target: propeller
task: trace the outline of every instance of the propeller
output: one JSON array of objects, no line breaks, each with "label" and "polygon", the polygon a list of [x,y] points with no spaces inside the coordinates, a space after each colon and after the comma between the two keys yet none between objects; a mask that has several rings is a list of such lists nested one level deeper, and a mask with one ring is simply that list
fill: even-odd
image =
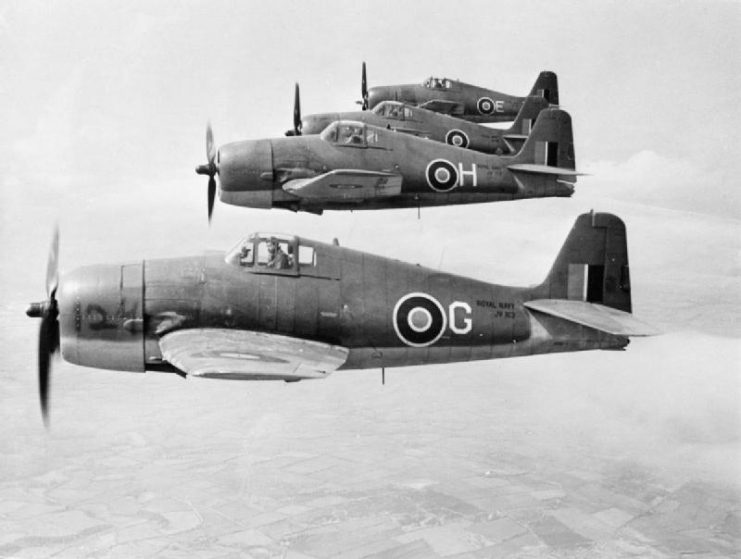
[{"label": "propeller", "polygon": [[295,97],[294,101],[293,122],[293,129],[286,131],[285,136],[302,136],[302,124],[300,104],[300,99],[299,86],[297,82],[295,85]]},{"label": "propeller", "polygon": [[363,112],[369,108],[369,101],[367,85],[366,67],[366,63],[364,61],[362,64],[361,88],[362,102],[361,104]]},{"label": "propeller", "polygon": [[210,123],[208,122],[206,132],[206,151],[208,163],[203,165],[199,165],[196,169],[196,174],[205,175],[209,177],[208,184],[207,198],[208,212],[208,219],[210,225],[213,210],[216,192],[216,186],[215,175],[219,172],[215,162],[216,152],[214,145],[213,134]]},{"label": "propeller", "polygon": [[44,423],[48,430],[49,425],[48,410],[50,379],[52,357],[58,352],[60,343],[59,336],[58,309],[56,295],[59,279],[58,268],[59,228],[55,227],[53,238],[48,257],[46,277],[46,290],[47,300],[40,302],[31,303],[25,313],[30,317],[41,317],[38,346],[38,372],[40,405]]}]

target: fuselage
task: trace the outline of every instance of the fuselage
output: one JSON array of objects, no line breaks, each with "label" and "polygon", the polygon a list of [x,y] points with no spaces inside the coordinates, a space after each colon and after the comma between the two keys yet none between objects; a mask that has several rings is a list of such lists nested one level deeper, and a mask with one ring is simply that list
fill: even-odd
[{"label": "fuselage", "polygon": [[553,352],[624,348],[628,339],[589,329],[526,309],[522,302],[544,296],[542,288],[518,288],[491,284],[336,246],[288,236],[277,237],[290,255],[298,255],[285,270],[268,269],[257,260],[246,263],[239,259],[246,245],[258,255],[267,236],[253,235],[225,256],[221,254],[82,268],[62,278],[59,293],[62,356],[68,361],[85,366],[130,371],[167,370],[168,364],[162,361],[158,340],[171,331],[190,328],[237,329],[271,333],[347,347],[350,354],[342,369],[358,369],[488,359]]},{"label": "fuselage", "polygon": [[[236,142],[221,146],[217,159],[221,200],[226,203],[259,208],[280,207],[293,210],[320,211],[324,209],[376,209],[490,202],[549,196],[571,196],[574,186],[555,179],[534,185],[524,185],[517,181],[507,166],[516,162],[516,156],[500,156],[486,154],[362,124],[341,121],[329,127],[319,136],[305,136]],[[359,169],[400,175],[402,179],[401,194],[390,198],[373,198],[357,201],[328,200],[319,205],[314,201],[303,200],[285,191],[282,186],[290,180],[318,176],[330,170]],[[344,143],[342,136],[343,127],[354,125],[363,127],[360,143]],[[573,145],[559,145],[565,154],[570,149],[571,164],[573,169]]]},{"label": "fuselage", "polygon": [[[419,106],[430,103],[429,108],[435,107],[432,103],[442,101],[439,107],[431,110],[446,112],[463,119],[480,123],[492,123],[510,121],[514,119],[525,101],[525,97],[514,96],[454,80],[444,78],[439,80],[429,79],[421,84],[408,84],[389,86],[380,86],[369,88],[369,107],[372,108],[379,103],[386,100],[398,101]],[[455,107],[448,110],[444,107],[448,104],[455,104]]]},{"label": "fuselage", "polygon": [[356,121],[429,139],[490,154],[513,154],[521,148],[522,143],[504,139],[507,134],[526,134],[540,111],[550,105],[543,97],[533,97],[530,102],[532,107],[524,118],[528,119],[527,130],[500,129],[492,128],[454,117],[402,103],[386,101],[379,104],[370,111],[359,111],[340,113],[328,113],[308,115],[302,118],[302,134],[307,135],[318,134],[335,121],[345,120]]}]

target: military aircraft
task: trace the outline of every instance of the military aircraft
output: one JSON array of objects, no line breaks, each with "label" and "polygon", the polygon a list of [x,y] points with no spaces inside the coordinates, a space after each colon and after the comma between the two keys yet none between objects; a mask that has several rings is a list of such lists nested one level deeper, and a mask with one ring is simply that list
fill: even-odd
[{"label": "military aircraft", "polygon": [[208,215],[211,219],[216,188],[215,176],[219,175],[219,197],[224,203],[257,208],[281,208],[320,214],[325,210],[352,210],[415,207],[513,200],[527,198],[572,195],[576,176],[571,117],[559,108],[543,110],[519,153],[513,156],[495,156],[444,144],[355,121],[339,121],[329,125],[319,136],[301,136],[234,142],[215,149],[211,127],[207,127],[206,144],[208,163],[197,167],[195,172],[208,176]]},{"label": "military aircraft", "polygon": [[[366,65],[363,61],[361,84],[362,110],[371,109],[383,101],[392,100],[418,106],[433,111],[452,115],[465,120],[482,123],[489,123],[509,121],[516,117],[526,98],[510,95],[446,78],[429,77],[420,84],[408,84],[367,88]],[[540,73],[529,95],[542,97],[551,104],[558,105],[559,99],[557,77],[553,72],[545,71]]]},{"label": "military aircraft", "polygon": [[47,300],[29,305],[27,315],[42,318],[39,337],[39,384],[43,417],[47,419],[50,359],[59,349],[64,360],[82,366],[133,372],[159,371],[217,379],[293,381],[324,378],[335,370],[396,367],[598,349],[619,350],[629,345],[628,337],[655,334],[655,330],[631,316],[631,291],[625,226],[617,216],[604,213],[587,213],[577,219],[544,282],[534,287],[512,287],[492,284],[297,236],[277,234],[252,234],[225,254],[82,267],[60,278],[57,270],[58,234],[52,245],[47,272]]},{"label": "military aircraft", "polygon": [[510,129],[496,129],[418,107],[395,101],[384,101],[376,105],[372,110],[337,113],[312,114],[301,118],[299,87],[297,83],[295,87],[294,116],[293,129],[286,132],[285,136],[312,135],[321,133],[327,126],[336,121],[345,120],[355,121],[386,128],[481,152],[500,155],[517,153],[521,148],[540,112],[551,105],[541,96],[527,96]]}]

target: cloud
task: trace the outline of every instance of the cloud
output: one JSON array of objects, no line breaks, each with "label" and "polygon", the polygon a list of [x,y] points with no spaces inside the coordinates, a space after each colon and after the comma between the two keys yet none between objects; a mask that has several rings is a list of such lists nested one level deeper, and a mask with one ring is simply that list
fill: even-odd
[{"label": "cloud", "polygon": [[586,163],[582,170],[592,176],[580,180],[580,187],[593,189],[601,195],[617,199],[663,207],[736,218],[741,217],[741,195],[733,177],[734,173],[730,166],[723,167],[704,165],[689,159],[673,158],[651,150],[644,150],[633,155],[623,162],[604,160]]},{"label": "cloud", "polygon": [[[527,435],[527,446],[532,449],[551,446],[554,450],[548,458],[540,457],[542,463],[559,460],[573,467],[580,460],[604,460],[605,471],[614,466],[634,464],[641,470],[669,481],[673,478],[710,480],[739,486],[738,466],[741,455],[741,387],[737,369],[739,350],[738,341],[686,332],[647,338],[634,338],[625,352],[587,352],[576,354],[554,354],[517,359],[459,365],[460,370],[478,377],[478,381],[493,384],[482,391],[492,397],[495,406],[506,406],[508,421],[523,428]],[[507,394],[517,394],[515,402],[508,401]],[[451,390],[465,391],[463,387],[451,386]],[[483,378],[486,373],[497,378]]]}]

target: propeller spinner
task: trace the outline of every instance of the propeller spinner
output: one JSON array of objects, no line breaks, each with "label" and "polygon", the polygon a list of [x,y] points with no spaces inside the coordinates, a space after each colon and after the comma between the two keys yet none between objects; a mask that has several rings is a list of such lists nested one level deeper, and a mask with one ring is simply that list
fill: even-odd
[{"label": "propeller spinner", "polygon": [[40,302],[31,303],[26,311],[27,316],[41,318],[38,347],[38,370],[40,405],[44,424],[49,427],[48,410],[51,364],[53,356],[59,351],[59,336],[58,309],[56,294],[59,281],[58,268],[59,233],[58,227],[55,228],[48,259],[46,277],[46,290],[47,300]]},{"label": "propeller spinner", "polygon": [[209,223],[211,222],[216,192],[216,185],[215,176],[218,172],[218,168],[215,161],[216,157],[216,152],[214,144],[212,128],[208,122],[206,132],[206,151],[208,164],[200,165],[196,168],[196,174],[205,175],[209,176],[208,185],[207,201],[208,209],[208,217]]}]

